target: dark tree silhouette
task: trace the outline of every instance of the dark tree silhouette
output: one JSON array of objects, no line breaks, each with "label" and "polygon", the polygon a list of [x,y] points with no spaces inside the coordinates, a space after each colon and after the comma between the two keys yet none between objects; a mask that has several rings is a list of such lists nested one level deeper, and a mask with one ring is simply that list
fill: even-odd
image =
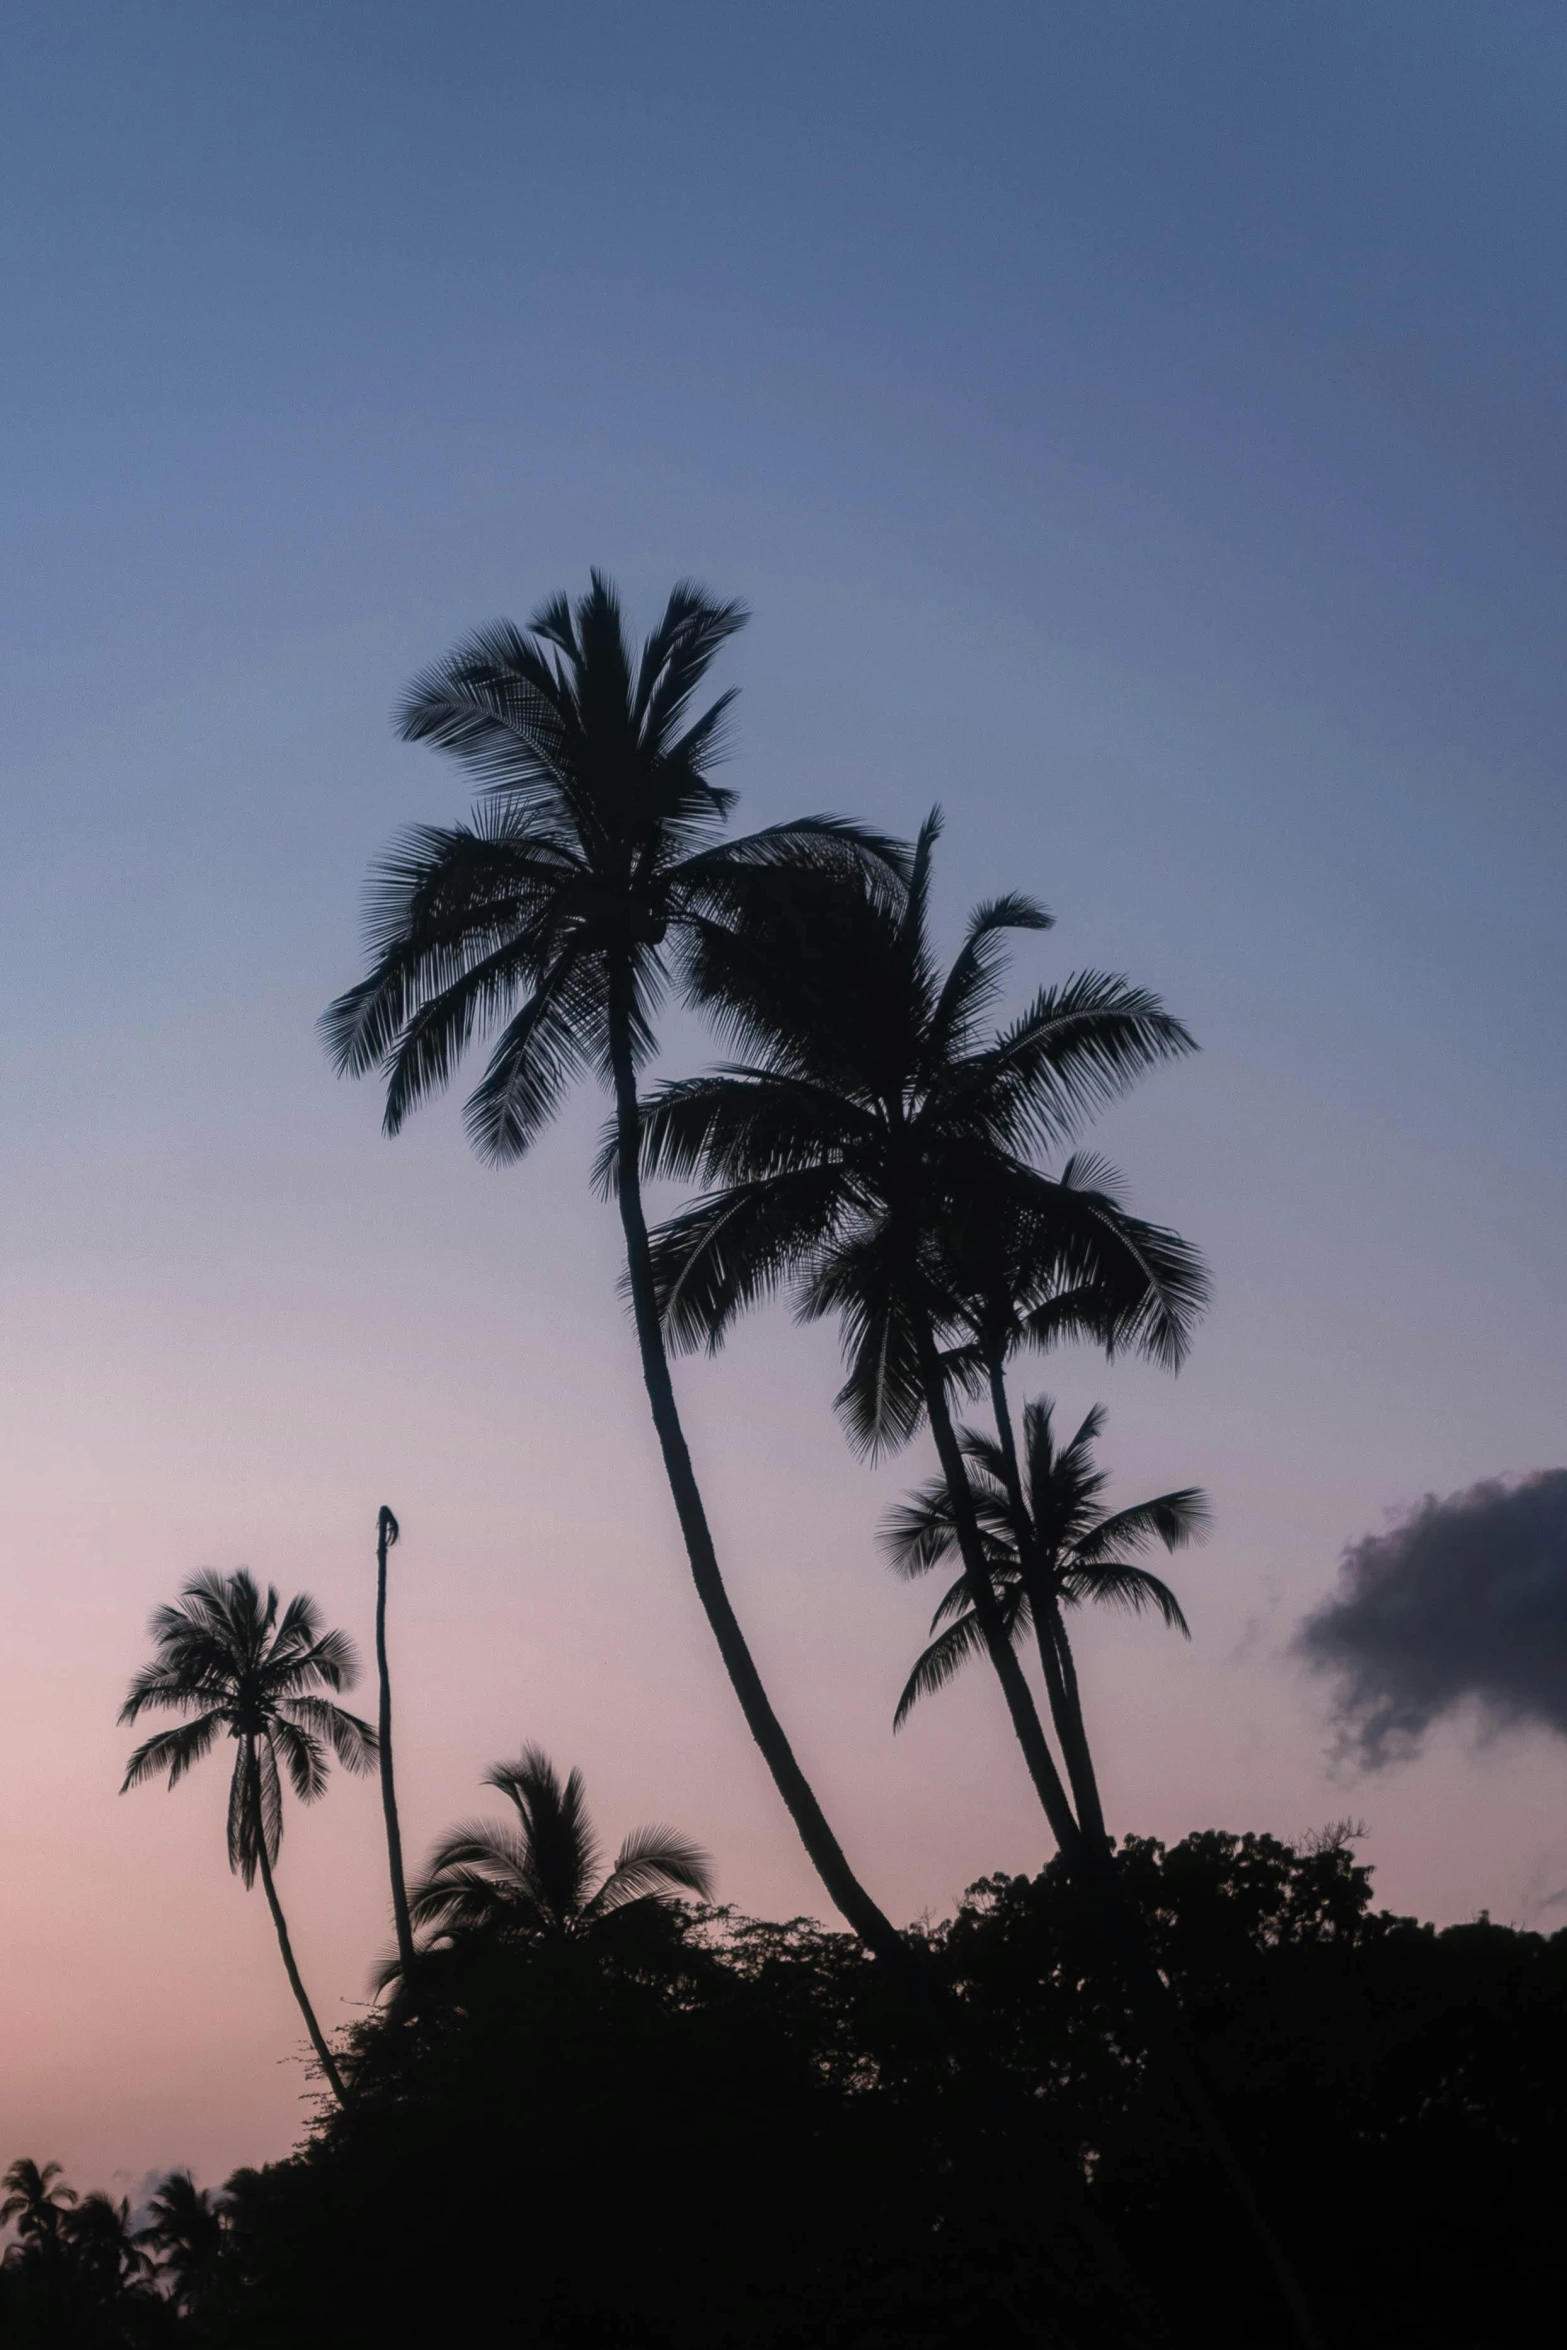
[{"label": "dark tree silhouette", "polygon": [[676,1831],[659,1825],[639,1827],[626,1838],[607,1873],[602,1870],[598,1843],[587,1812],[582,1774],[574,1768],[563,1783],[547,1755],[530,1745],[515,1762],[495,1765],[484,1782],[505,1794],[515,1812],[515,1825],[477,1819],[462,1823],[441,1840],[411,1897],[414,1923],[443,1937],[486,1936],[548,1943],[590,1936],[630,1911],[685,1893],[706,1900],[713,1889],[709,1856]]},{"label": "dark tree silhouette", "polygon": [[76,2193],[64,2180],[62,2164],[52,2161],[41,2165],[28,2157],[12,2161],[0,2183],[6,2191],[0,2206],[0,2226],[14,2225],[18,2238],[25,2244],[50,2245],[59,2242],[62,2220],[78,2200]]},{"label": "dark tree silhouette", "polygon": [[987,1367],[976,1341],[976,1295],[990,1288],[985,1229],[1014,1280],[1010,1320],[1085,1331],[1178,1362],[1207,1291],[1199,1260],[1174,1234],[1128,1220],[1105,1183],[1086,1184],[1080,1164],[1052,1182],[1031,1162],[1154,1065],[1195,1049],[1188,1031],[1151,995],[1118,977],[1086,973],[1044,990],[1000,1033],[984,1028],[1004,976],[1004,933],[1050,926],[1043,908],[1015,892],[976,909],[957,957],[943,975],[929,937],[928,890],[939,815],[923,827],[903,902],[878,897],[856,873],[833,874],[741,932],[704,934],[692,962],[692,993],[714,1007],[744,1059],[703,1077],[662,1085],[641,1109],[641,1173],[700,1180],[713,1188],[652,1236],[652,1269],[664,1325],[676,1345],[718,1347],[740,1311],[787,1286],[802,1320],[838,1315],[849,1372],[836,1400],[851,1439],[866,1453],[907,1440],[927,1417],[950,1501],[967,1594],[1037,1794],[1064,1857],[1096,1901],[1137,1989],[1146,2032],[1204,2130],[1271,2263],[1301,2341],[1314,2339],[1293,2277],[1211,2102],[1162,1983],[1116,1888],[1109,1853],[1080,1827],[1010,1635],[985,1550],[949,1396]]},{"label": "dark tree silhouette", "polygon": [[225,2242],[223,2216],[212,2192],[197,2187],[188,2169],[170,2171],[149,2201],[149,2220],[137,2231],[135,2241],[144,2251],[157,2256],[159,2278],[167,2283],[173,2304],[184,2316],[194,2313],[210,2294],[219,2274]]},{"label": "dark tree silhouette", "polygon": [[449,1080],[478,1029],[505,1023],[466,1115],[475,1150],[497,1164],[521,1157],[554,1114],[573,1079],[591,1069],[611,1086],[624,1179],[618,1187],[630,1296],[648,1398],[694,1581],[746,1720],[831,1899],[869,1945],[905,1974],[919,1974],[906,1945],[852,1871],[771,1705],[727,1594],[680,1420],[656,1308],[636,1153],[638,1070],[653,1049],[652,1017],[671,980],[683,981],[692,958],[803,873],[854,869],[873,903],[897,897],[903,863],[896,847],[830,816],[802,819],[734,840],[719,837],[735,796],[712,782],[732,692],[690,718],[691,699],[745,611],[682,583],[636,658],[612,586],[597,572],[585,597],[546,602],[524,631],[507,622],[487,628],[414,682],[399,714],[402,736],[450,751],[483,788],[472,823],[410,830],[374,872],[368,930],[372,969],[323,1016],[323,1036],[340,1071],[386,1075],[385,1131],[394,1135],[417,1103]]},{"label": "dark tree silhouette", "polygon": [[158,1709],[192,1717],[146,1740],[130,1757],[120,1792],[166,1772],[170,1788],[226,1734],[236,1744],[227,1820],[228,1862],[249,1889],[259,1872],[289,1980],[326,2079],[341,2103],[345,2085],[301,1980],[273,1877],[283,1826],[281,1761],[301,1802],[315,1801],[326,1790],[329,1750],[354,1774],[369,1771],[377,1741],[372,1728],[319,1693],[351,1686],[358,1670],[353,1648],[345,1633],[323,1630],[316,1602],[301,1593],[279,1614],[279,1593],[270,1585],[264,1599],[247,1569],[225,1575],[205,1569],[186,1585],[179,1602],[156,1610],[150,1626],[158,1654],[134,1679],[119,1719],[127,1725]]},{"label": "dark tree silhouette", "polygon": [[99,2189],[86,2194],[61,2220],[61,2235],[69,2250],[74,2275],[90,2300],[101,2306],[112,2301],[145,2276],[151,2264],[130,2228],[128,2199],[115,2200]]},{"label": "dark tree silhouette", "polygon": [[[1034,1630],[1079,1822],[1086,1834],[1104,1840],[1105,1828],[1064,1611],[1089,1602],[1159,1615],[1168,1626],[1190,1636],[1176,1595],[1137,1558],[1157,1541],[1170,1552],[1201,1536],[1208,1524],[1208,1504],[1200,1489],[1184,1488],[1109,1513],[1099,1506],[1109,1473],[1095,1464],[1093,1449],[1104,1423],[1104,1407],[1094,1406],[1067,1444],[1056,1447],[1051,1401],[1044,1397],[1026,1407],[1021,1466],[1002,1442],[967,1428],[960,1435],[973,1502],[1003,1619],[1015,1643]],[[882,1539],[897,1569],[907,1576],[921,1575],[955,1556],[957,1544],[950,1492],[939,1478],[918,1490],[887,1522]],[[900,1727],[917,1699],[942,1687],[983,1642],[963,1576],[945,1594],[932,1619],[933,1639],[914,1665],[896,1709],[895,1727]]]},{"label": "dark tree silhouette", "polygon": [[387,1577],[388,1550],[400,1539],[399,1522],[389,1507],[382,1505],[377,1520],[377,1561],[376,1642],[379,1694],[378,1739],[380,1780],[384,1814],[395,1934],[400,1968],[405,1980],[412,1980],[414,1948],[395,1789],[393,1764],[390,1679],[386,1637]]}]

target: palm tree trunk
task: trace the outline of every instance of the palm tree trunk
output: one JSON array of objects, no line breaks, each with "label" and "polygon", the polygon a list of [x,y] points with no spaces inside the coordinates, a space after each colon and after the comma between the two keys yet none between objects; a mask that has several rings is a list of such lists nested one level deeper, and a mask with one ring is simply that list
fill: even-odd
[{"label": "palm tree trunk", "polygon": [[616,1108],[619,1161],[619,1197],[634,1318],[646,1391],[695,1585],[750,1732],[759,1747],[808,1854],[831,1899],[856,1933],[912,1990],[922,2006],[930,2006],[935,1990],[920,1959],[858,1880],[829,1825],[774,1712],[727,1594],[678,1412],[658,1311],[640,1180],[640,1134],[632,1044],[630,973],[619,963],[610,974],[609,1025]]},{"label": "palm tree trunk", "polygon": [[257,1819],[257,1845],[259,1869],[288,1978],[322,2070],[341,2107],[349,2102],[339,2069],[317,2021],[295,1960],[284,1916],[275,1888],[261,1820],[261,1788],[259,1766],[253,1752],[249,1764],[250,1789]]},{"label": "palm tree trunk", "polygon": [[384,1504],[378,1516],[376,1638],[379,1685],[378,1743],[380,1777],[397,1948],[405,1991],[411,1991],[416,1960],[406,1888],[393,1768],[390,1682],[386,1638],[387,1556],[389,1548],[398,1538],[398,1521]]},{"label": "palm tree trunk", "polygon": [[1002,1362],[993,1350],[986,1348],[990,1395],[1018,1539],[1018,1552],[1034,1614],[1053,1715],[1072,1780],[1083,1833],[1065,1853],[1070,1870],[1098,1907],[1109,1943],[1121,1967],[1133,2008],[1150,2047],[1214,2158],[1250,2228],[1303,2350],[1315,2350],[1316,2335],[1294,2270],[1262,2210],[1248,2174],[1224,2126],[1174,1992],[1156,1967],[1141,1920],[1127,1901],[1105,1828],[1069,1642],[1054,1593],[1039,1574],[1033,1527],[1024,1498]]},{"label": "palm tree trunk", "polygon": [[994,1669],[999,1679],[1024,1759],[1058,1846],[1071,1863],[1082,1839],[1031,1692],[1006,1627],[995,1594],[960,1447],[949,1410],[934,1334],[923,1319],[916,1330],[920,1369],[927,1414],[950,1499],[967,1588]]},{"label": "palm tree trunk", "polygon": [[1102,1845],[1107,1841],[1105,1821],[1083,1717],[1069,1642],[1053,1585],[1039,1558],[1037,1533],[1025,1498],[1001,1355],[988,1343],[985,1350],[992,1409],[999,1441],[1009,1505],[1017,1532],[1018,1556],[1032,1615],[1052,1716],[1067,1768],[1077,1819],[1084,1836]]}]

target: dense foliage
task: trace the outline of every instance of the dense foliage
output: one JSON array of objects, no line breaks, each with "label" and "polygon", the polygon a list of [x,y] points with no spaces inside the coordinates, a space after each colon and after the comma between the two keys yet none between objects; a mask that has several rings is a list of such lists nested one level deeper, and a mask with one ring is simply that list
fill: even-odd
[{"label": "dense foliage", "polygon": [[[512,2341],[568,2350],[719,2350],[719,2346],[1131,2344],[1181,2337],[1258,2344],[1279,2339],[1268,2295],[1185,2121],[1146,2072],[1087,1909],[1056,1862],[1036,1877],[987,1879],[923,1943],[974,2027],[969,2062],[948,2064],[854,1938],[806,1923],[764,1925],[720,1911],[637,1904],[618,1937],[477,1934],[437,1954],[417,2005],[396,1997],[361,2027],[347,2058],[356,2093],[348,2111],[327,2111],[295,2157],[229,2181],[217,2257],[162,2249],[157,2273],[122,2224],[119,2253],[78,2237],[80,2206],[64,2206],[12,2245],[0,2286],[8,2342],[358,2345],[421,2337]],[[1309,2287],[1327,2340],[1486,2345],[1546,2280],[1557,2144],[1567,2111],[1567,1942],[1478,1921],[1439,1932],[1372,1907],[1370,1880],[1346,1842],[1209,1834],[1122,1847],[1123,1873]]]}]

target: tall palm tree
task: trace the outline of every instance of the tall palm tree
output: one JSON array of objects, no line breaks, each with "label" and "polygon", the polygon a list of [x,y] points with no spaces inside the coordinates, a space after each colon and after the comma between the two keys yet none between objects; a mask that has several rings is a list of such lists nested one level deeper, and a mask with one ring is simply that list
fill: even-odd
[{"label": "tall palm tree", "polygon": [[[1209,1522],[1206,1496],[1197,1488],[1179,1489],[1112,1512],[1099,1507],[1109,1473],[1095,1464],[1093,1449],[1104,1425],[1104,1407],[1094,1406],[1067,1444],[1056,1446],[1051,1399],[1042,1398],[1025,1408],[1020,1512],[1004,1444],[969,1428],[960,1435],[974,1505],[1004,1621],[1014,1642],[1034,1630],[1080,1826],[1087,1837],[1105,1838],[1105,1828],[1064,1611],[1087,1602],[1154,1614],[1189,1638],[1188,1626],[1176,1595],[1138,1559],[1155,1542],[1171,1552],[1200,1537]],[[956,1534],[949,1490],[939,1478],[921,1488],[888,1521],[882,1539],[900,1573],[921,1575],[957,1554]],[[983,1643],[963,1576],[943,1596],[931,1623],[935,1636],[915,1664],[896,1708],[895,1727],[900,1726],[919,1697],[941,1688]]]},{"label": "tall palm tree", "polygon": [[461,1824],[440,1841],[410,1900],[415,1923],[436,1936],[554,1943],[593,1937],[609,1925],[684,1892],[706,1900],[713,1889],[709,1857],[680,1833],[663,1826],[643,1826],[629,1834],[606,1873],[587,1811],[583,1776],[574,1768],[563,1783],[548,1757],[536,1746],[527,1746],[515,1762],[495,1765],[484,1780],[509,1798],[516,1824],[475,1819]]},{"label": "tall palm tree", "polygon": [[6,2192],[0,2204],[0,2226],[14,2224],[19,2238],[25,2243],[49,2246],[59,2242],[62,2220],[78,2199],[75,2191],[64,2181],[62,2165],[53,2161],[40,2165],[29,2157],[13,2160],[0,2181]]},{"label": "tall palm tree", "polygon": [[400,1966],[405,1980],[411,1980],[414,1962],[414,1949],[393,1772],[390,1678],[386,1639],[387,1565],[389,1549],[399,1541],[400,1525],[391,1509],[383,1504],[377,1516],[377,1563],[376,1642],[379,1691],[378,1740],[380,1780],[386,1832],[395,1934]]},{"label": "tall palm tree", "polygon": [[720,837],[735,795],[713,783],[732,692],[691,717],[692,700],[721,648],[747,618],[742,607],[681,583],[636,657],[612,586],[596,571],[587,595],[547,601],[524,630],[505,622],[486,628],[414,682],[399,713],[402,737],[448,750],[482,788],[471,823],[413,828],[374,870],[368,928],[371,970],[323,1016],[323,1037],[340,1072],[385,1074],[385,1131],[395,1135],[416,1104],[447,1082],[479,1028],[501,1026],[488,1066],[466,1109],[469,1135],[480,1156],[498,1164],[520,1158],[551,1119],[574,1078],[591,1069],[610,1085],[625,1180],[618,1186],[628,1283],[644,1382],[694,1581],[746,1720],[828,1894],[864,1941],[905,1974],[915,1967],[908,1947],[855,1876],[774,1712],[727,1593],[681,1424],[657,1312],[636,1154],[638,1070],[653,1049],[652,1015],[706,938],[742,924],[750,908],[804,871],[855,869],[872,899],[896,897],[902,868],[895,846],[828,816],[803,819],[734,840]]},{"label": "tall palm tree", "polygon": [[137,2245],[158,2257],[159,2276],[167,2281],[174,2307],[183,2315],[190,2315],[210,2291],[223,2256],[225,2233],[222,2211],[211,2191],[197,2187],[188,2169],[169,2172],[149,2201],[149,2220],[136,2234]]},{"label": "tall palm tree", "polygon": [[737,932],[707,932],[693,955],[692,984],[748,1058],[707,1076],[664,1085],[643,1108],[641,1171],[714,1183],[710,1194],[660,1228],[651,1251],[662,1313],[675,1344],[718,1346],[737,1313],[780,1285],[791,1286],[801,1318],[839,1314],[850,1372],[837,1400],[852,1440],[868,1453],[906,1439],[927,1416],[952,1501],[970,1599],[1040,1800],[1062,1849],[1074,1852],[1079,1829],[1000,1609],[968,1489],[948,1397],[952,1379],[966,1375],[964,1298],[954,1282],[953,1234],[969,1222],[1003,1228],[1028,1269],[1032,1297],[1065,1319],[1117,1327],[1128,1344],[1178,1360],[1205,1289],[1198,1260],[1173,1234],[1130,1220],[1112,1198],[1040,1172],[1030,1158],[1155,1063],[1193,1049],[1189,1033],[1147,992],[1092,972],[1038,993],[1019,1018],[996,1035],[983,1026],[1003,980],[1005,932],[1049,926],[1043,908],[1015,893],[977,909],[951,970],[941,974],[928,933],[928,898],[938,816],[923,827],[905,900],[892,903],[854,872],[832,875]]},{"label": "tall palm tree", "polygon": [[[652,1271],[665,1328],[674,1345],[717,1348],[742,1310],[786,1287],[802,1321],[838,1315],[849,1372],[836,1400],[852,1441],[868,1454],[907,1440],[927,1418],[948,1494],[967,1594],[1038,1797],[1069,1866],[1096,1898],[1154,2044],[1242,2202],[1303,2343],[1314,2339],[1296,2283],[1208,2097],[1168,1997],[1120,1898],[1103,1842],[1084,1834],[1060,1774],[995,1590],[949,1395],[975,1375],[976,1288],[987,1289],[986,1247],[971,1238],[991,1230],[1015,1291],[1009,1310],[1020,1327],[1041,1316],[1040,1337],[1076,1329],[1177,1364],[1207,1295],[1201,1261],[1174,1233],[1129,1219],[1111,1190],[1071,1164],[1053,1181],[1032,1162],[1152,1066],[1195,1049],[1189,1032],[1150,994],[1117,977],[1085,972],[1041,992],[999,1033],[984,1027],[1003,978],[1005,933],[1049,928],[1049,915],[1015,892],[976,908],[957,956],[943,975],[929,937],[930,866],[941,822],[935,813],[921,830],[907,893],[893,902],[852,871],[824,875],[738,930],[707,929],[694,944],[689,986],[745,1057],[703,1077],[662,1085],[641,1109],[640,1174],[705,1182],[709,1192],[652,1236]],[[604,1167],[624,1182],[630,1152],[620,1136]]]},{"label": "tall palm tree", "polygon": [[204,1569],[186,1585],[178,1602],[156,1610],[150,1626],[157,1654],[134,1678],[119,1721],[130,1725],[148,1711],[171,1711],[192,1717],[146,1740],[129,1758],[121,1792],[167,1771],[170,1788],[226,1734],[236,1745],[227,1817],[228,1863],[248,1888],[261,1877],[288,1978],[325,2077],[340,2103],[347,2102],[343,2079],[302,1983],[273,1878],[283,1827],[281,1761],[301,1802],[315,1801],[327,1788],[329,1750],[352,1773],[368,1772],[376,1753],[374,1729],[321,1694],[351,1686],[358,1672],[352,1643],[341,1631],[323,1630],[320,1611],[309,1595],[297,1595],[279,1615],[279,1594],[269,1586],[264,1600],[248,1569],[227,1575]]}]

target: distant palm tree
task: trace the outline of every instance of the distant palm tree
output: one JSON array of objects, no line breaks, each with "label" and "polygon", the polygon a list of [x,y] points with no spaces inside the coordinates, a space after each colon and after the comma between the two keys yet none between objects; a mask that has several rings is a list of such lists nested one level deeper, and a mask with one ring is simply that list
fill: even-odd
[{"label": "distant palm tree", "polygon": [[61,2220],[61,2233],[69,2250],[75,2281],[92,2303],[111,2303],[145,2276],[151,2264],[130,2228],[128,2199],[115,2200],[98,2189],[85,2195]]},{"label": "distant palm tree", "polygon": [[62,2220],[78,2199],[75,2190],[64,2182],[62,2166],[53,2160],[41,2166],[27,2157],[13,2161],[0,2181],[6,2192],[0,2204],[0,2226],[14,2224],[20,2241],[41,2246],[56,2244],[59,2239]]},{"label": "distant palm tree", "polygon": [[514,1763],[495,1765],[484,1781],[508,1796],[517,1824],[475,1820],[463,1823],[442,1840],[410,1899],[415,1923],[446,1937],[482,1936],[549,1943],[593,1936],[615,1920],[684,1892],[706,1900],[712,1891],[712,1862],[693,1842],[664,1826],[645,1826],[630,1833],[606,1873],[587,1811],[582,1775],[574,1768],[563,1782],[543,1750],[530,1745]]},{"label": "distant palm tree", "polygon": [[942,975],[929,936],[929,877],[939,818],[923,827],[905,900],[895,904],[855,874],[825,876],[810,904],[794,903],[742,933],[705,935],[693,967],[694,992],[715,1004],[746,1059],[704,1077],[663,1085],[642,1109],[642,1172],[705,1181],[715,1188],[653,1236],[653,1270],[667,1330],[676,1344],[718,1346],[737,1313],[779,1286],[791,1287],[801,1319],[839,1315],[850,1371],[837,1400],[852,1441],[868,1453],[906,1440],[927,1416],[954,1505],[954,1528],[979,1629],[1002,1684],[1015,1731],[1057,1841],[1071,1854],[1079,1828],[1000,1611],[970,1498],[948,1396],[953,1379],[970,1379],[967,1277],[954,1262],[954,1237],[969,1228],[1002,1231],[1038,1305],[1076,1299],[1075,1321],[1177,1360],[1205,1292],[1198,1260],[1173,1234],[1129,1220],[1113,1199],[1068,1175],[1051,1181],[1030,1162],[1034,1148],[1060,1139],[1153,1064],[1193,1049],[1189,1033],[1150,995],[1119,978],[1084,973],[1039,994],[999,1035],[982,1026],[1001,984],[1004,933],[1049,926],[1042,908],[1015,893],[977,909],[953,965]]},{"label": "distant palm tree", "polygon": [[[1092,1451],[1104,1424],[1104,1407],[1094,1406],[1066,1446],[1055,1446],[1051,1401],[1043,1397],[1025,1409],[1020,1515],[1003,1444],[971,1429],[960,1431],[969,1484],[1003,1618],[1014,1642],[1032,1628],[1039,1647],[1055,1725],[1068,1768],[1077,1816],[1085,1835],[1104,1841],[1105,1829],[1064,1611],[1090,1602],[1152,1613],[1189,1638],[1187,1622],[1174,1592],[1137,1559],[1156,1541],[1172,1552],[1200,1536],[1208,1524],[1208,1501],[1198,1488],[1183,1488],[1109,1513],[1099,1506],[1109,1473],[1095,1465]],[[917,1699],[942,1687],[984,1643],[964,1575],[946,1592],[931,1623],[936,1636],[916,1662],[897,1706],[894,1726],[901,1726]],[[888,1519],[882,1539],[900,1573],[919,1576],[958,1553],[950,1490],[940,1478],[921,1488]]]},{"label": "distant palm tree", "polygon": [[217,2200],[210,2191],[196,2187],[189,2170],[170,2171],[149,2201],[150,2220],[136,2234],[137,2245],[159,2257],[158,2274],[169,2283],[173,2304],[182,2314],[191,2315],[208,2293],[217,2275],[224,2248],[224,2222]]},{"label": "distant palm tree", "polygon": [[378,1741],[381,1789],[387,1841],[394,1924],[400,1966],[405,1980],[412,1979],[414,1948],[405,1877],[393,1768],[390,1679],[386,1638],[387,1573],[388,1550],[400,1539],[399,1523],[393,1512],[383,1504],[377,1517],[377,1563],[376,1642],[379,1691]]},{"label": "distant palm tree", "polygon": [[167,1771],[170,1788],[226,1734],[236,1745],[227,1820],[228,1861],[249,1889],[259,1871],[290,1983],[326,2079],[340,2103],[346,2101],[343,2080],[303,1986],[272,1877],[283,1827],[280,1758],[301,1801],[314,1801],[326,1790],[329,1749],[351,1773],[365,1773],[373,1764],[377,1742],[372,1727],[319,1694],[351,1686],[358,1669],[351,1641],[340,1631],[323,1631],[317,1603],[302,1593],[279,1615],[279,1593],[270,1585],[264,1600],[247,1569],[227,1575],[205,1569],[186,1584],[179,1603],[159,1608],[150,1624],[158,1655],[134,1678],[119,1720],[127,1725],[152,1709],[175,1711],[194,1717],[145,1741],[130,1757],[120,1792]]},{"label": "distant palm tree", "polygon": [[505,621],[484,630],[414,682],[399,714],[402,735],[452,752],[484,790],[471,824],[414,827],[375,871],[368,928],[373,967],[322,1019],[324,1039],[341,1072],[386,1074],[385,1131],[394,1135],[418,1103],[449,1080],[478,1029],[505,1022],[466,1116],[479,1155],[500,1164],[522,1156],[554,1115],[573,1080],[591,1069],[612,1087],[622,1172],[618,1195],[643,1377],[694,1581],[746,1720],[828,1893],[861,1937],[895,1967],[924,1979],[907,1945],[856,1878],[774,1712],[727,1594],[681,1424],[656,1309],[636,1154],[638,1070],[653,1049],[652,1014],[705,938],[743,924],[753,903],[804,870],[858,869],[871,896],[896,895],[903,862],[895,846],[830,817],[805,818],[733,840],[719,838],[735,795],[712,782],[732,692],[690,719],[691,698],[746,612],[687,583],[676,587],[656,628],[634,658],[613,587],[596,571],[585,597],[547,601],[524,631]]}]

